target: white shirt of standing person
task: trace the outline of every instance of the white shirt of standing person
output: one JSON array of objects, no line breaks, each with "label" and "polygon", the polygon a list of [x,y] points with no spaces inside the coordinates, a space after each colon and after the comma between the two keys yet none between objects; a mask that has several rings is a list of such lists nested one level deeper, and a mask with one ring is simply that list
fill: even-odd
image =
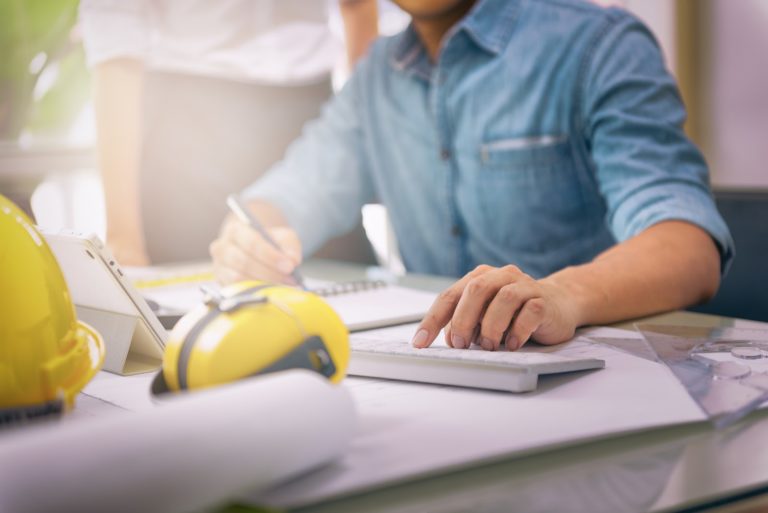
[{"label": "white shirt of standing person", "polygon": [[90,66],[118,58],[134,58],[142,61],[150,69],[273,85],[296,85],[312,83],[328,77],[342,49],[342,42],[329,29],[328,21],[330,2],[325,0],[82,0],[80,7],[80,20],[88,62]]}]

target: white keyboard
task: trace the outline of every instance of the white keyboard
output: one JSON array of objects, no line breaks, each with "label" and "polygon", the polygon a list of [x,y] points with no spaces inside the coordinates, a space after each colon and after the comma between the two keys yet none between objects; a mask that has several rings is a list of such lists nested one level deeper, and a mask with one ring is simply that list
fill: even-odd
[{"label": "white keyboard", "polygon": [[605,364],[603,360],[575,355],[555,354],[556,348],[527,346],[516,352],[500,351],[490,352],[477,347],[465,350],[454,349],[443,345],[437,345],[424,349],[414,349],[408,341],[378,339],[365,336],[351,336],[352,356],[348,373],[352,375],[478,388],[519,392],[535,390],[539,375],[603,368]]}]

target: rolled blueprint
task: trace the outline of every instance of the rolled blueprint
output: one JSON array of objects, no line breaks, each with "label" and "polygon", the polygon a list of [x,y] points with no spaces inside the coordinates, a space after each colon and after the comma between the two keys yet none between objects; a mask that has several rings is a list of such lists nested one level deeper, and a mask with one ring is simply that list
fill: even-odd
[{"label": "rolled blueprint", "polygon": [[0,511],[17,513],[61,511],[160,512],[181,512],[198,511],[224,502],[242,492],[263,489],[332,461],[342,455],[352,437],[356,422],[352,399],[346,390],[308,371],[294,370],[248,380],[170,400],[157,408],[135,413],[117,414],[102,418],[17,429],[0,433]]}]

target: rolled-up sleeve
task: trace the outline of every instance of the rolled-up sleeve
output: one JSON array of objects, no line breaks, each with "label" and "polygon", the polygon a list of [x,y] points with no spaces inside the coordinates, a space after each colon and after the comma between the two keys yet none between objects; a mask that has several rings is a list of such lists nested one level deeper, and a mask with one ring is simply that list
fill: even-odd
[{"label": "rolled-up sleeve", "polygon": [[686,114],[674,80],[665,69],[661,53],[653,37],[641,23],[627,14],[615,12],[610,15],[585,64],[582,85],[582,114],[600,189],[607,205],[607,222],[617,241],[625,240],[664,220],[682,220],[701,227],[715,240],[721,255],[721,270],[726,271],[734,255],[734,245],[729,229],[717,210],[709,185],[708,169],[701,153],[682,131]]},{"label": "rolled-up sleeve", "polygon": [[83,36],[84,46],[88,65],[92,67],[101,63],[118,58],[132,58],[144,60],[148,54],[150,43],[150,24],[147,0],[81,0],[79,10],[79,21]]},{"label": "rolled-up sleeve", "polygon": [[305,254],[311,254],[328,239],[351,230],[360,219],[362,206],[373,198],[373,188],[370,177],[366,170],[366,160],[359,120],[356,89],[357,79],[354,75],[340,93],[325,105],[320,118],[307,124],[300,138],[290,145],[283,160],[270,169],[265,175],[241,193],[246,200],[257,199],[263,200],[279,208],[288,222],[299,234]]}]

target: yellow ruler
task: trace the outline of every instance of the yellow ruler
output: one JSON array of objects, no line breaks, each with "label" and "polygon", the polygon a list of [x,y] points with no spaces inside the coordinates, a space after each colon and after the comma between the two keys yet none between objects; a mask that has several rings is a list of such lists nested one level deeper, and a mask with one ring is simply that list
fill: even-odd
[{"label": "yellow ruler", "polygon": [[214,274],[211,272],[202,272],[183,275],[172,276],[142,279],[138,279],[133,282],[135,287],[141,289],[145,289],[179,285],[193,283],[198,283],[214,281]]}]

